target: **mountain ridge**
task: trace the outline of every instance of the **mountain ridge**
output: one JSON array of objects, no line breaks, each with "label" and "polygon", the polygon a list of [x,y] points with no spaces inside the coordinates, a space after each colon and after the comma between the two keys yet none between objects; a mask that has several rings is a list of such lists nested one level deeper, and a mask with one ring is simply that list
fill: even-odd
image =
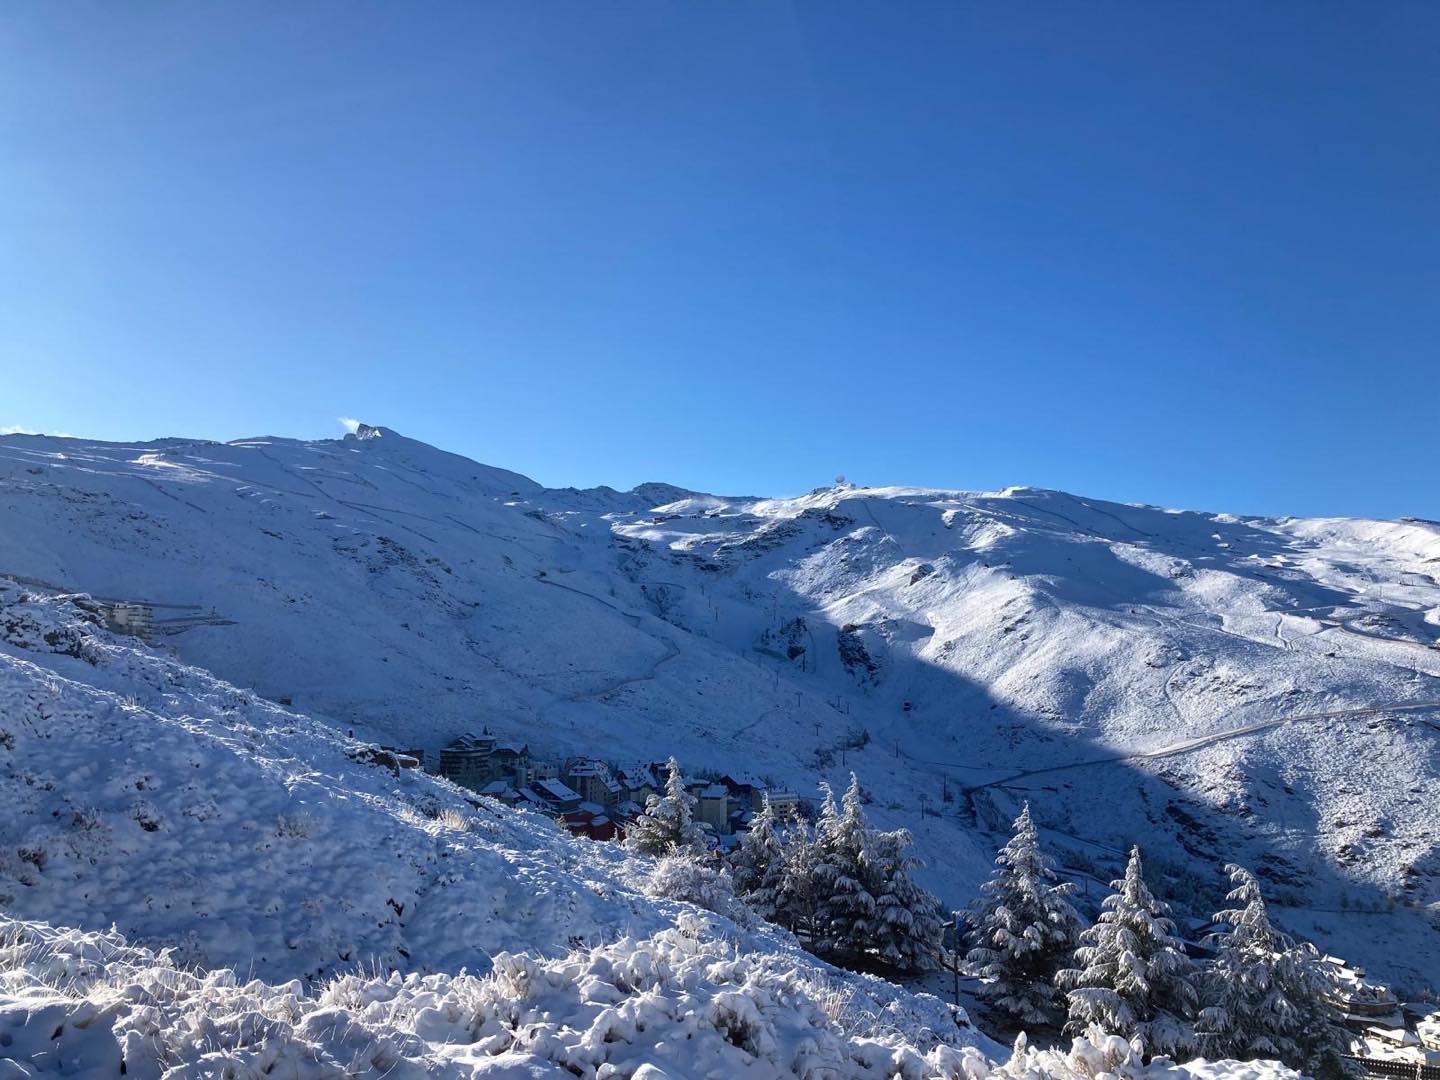
[{"label": "mountain ridge", "polygon": [[[1,571],[97,594],[193,604],[226,620],[161,637],[186,659],[371,737],[433,746],[482,723],[551,754],[590,753],[621,760],[670,752],[701,768],[760,762],[781,784],[807,791],[854,768],[874,795],[878,820],[915,830],[932,886],[958,907],[986,873],[994,831],[1029,797],[1054,841],[1106,874],[1110,850],[1143,838],[1175,895],[1204,911],[1216,863],[1254,861],[1281,894],[1322,907],[1392,904],[1393,942],[1372,965],[1422,984],[1434,957],[1421,942],[1440,899],[1435,839],[1436,732],[1417,705],[1440,700],[1440,529],[1408,521],[1245,517],[1108,502],[1030,486],[987,492],[836,485],[788,499],[715,496],[669,485],[557,490],[378,428],[379,438],[121,444],[0,437]],[[1338,919],[1296,909],[1297,928],[1342,952],[1352,945]],[[1278,722],[1324,712],[1346,712],[1345,722]],[[1145,753],[1190,740],[1194,749],[1154,760]],[[1014,778],[1037,768],[1044,783],[1020,792]],[[836,745],[863,731],[869,745],[841,752]]]}]

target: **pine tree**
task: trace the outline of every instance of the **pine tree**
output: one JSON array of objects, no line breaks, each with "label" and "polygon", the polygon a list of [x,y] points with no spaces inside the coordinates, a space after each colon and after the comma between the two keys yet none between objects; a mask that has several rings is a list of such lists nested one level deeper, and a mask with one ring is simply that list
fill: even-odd
[{"label": "pine tree", "polygon": [[923,864],[909,852],[913,840],[907,829],[873,833],[870,892],[875,896],[875,912],[867,947],[889,966],[899,971],[912,972],[931,969],[939,963],[944,924],[938,899],[918,885],[909,873]]},{"label": "pine tree", "polygon": [[824,780],[817,784],[822,796],[821,807],[815,826],[815,841],[818,846],[824,846],[826,839],[837,830],[839,819],[839,810],[832,787]]},{"label": "pine tree", "polygon": [[[819,854],[818,875],[822,898],[818,910],[818,948],[824,954],[838,958],[855,957],[866,951],[875,927],[876,901],[868,886],[873,877],[871,831],[864,816],[858,780],[853,773],[838,814],[822,814],[822,826],[818,836]],[[833,795],[826,800],[833,809]]]},{"label": "pine tree", "polygon": [[1069,991],[1067,1032],[1083,1034],[1093,1022],[1109,1033],[1131,1038],[1139,1035],[1146,1053],[1176,1056],[1189,1052],[1194,1039],[1190,1024],[1198,1006],[1197,974],[1168,916],[1168,907],[1152,895],[1143,878],[1140,849],[1134,847],[1123,879],[1112,882],[1113,893],[1105,899],[1097,923],[1082,933],[1074,956],[1077,967],[1057,972],[1056,985]]},{"label": "pine tree", "polygon": [[853,775],[838,809],[829,788],[822,785],[825,797],[816,836],[816,861],[814,880],[819,893],[814,948],[833,959],[853,961],[862,956],[872,956],[898,971],[918,971],[935,965],[943,926],[938,900],[915,883],[909,872],[921,864],[909,852],[911,837],[907,831],[882,832],[873,828],[865,816],[859,779]]},{"label": "pine tree", "polygon": [[736,892],[747,900],[762,918],[771,919],[775,918],[775,905],[779,874],[783,863],[784,853],[776,819],[767,794],[758,813],[753,818],[749,830],[742,838],[731,859],[731,871]]},{"label": "pine tree", "polygon": [[1217,954],[1201,985],[1203,1005],[1195,1025],[1198,1048],[1205,1057],[1273,1058],[1316,1077],[1340,1075],[1344,1070],[1342,1059],[1348,1041],[1340,1025],[1341,1013],[1332,1003],[1336,988],[1334,976],[1313,945],[1293,939],[1273,926],[1257,878],[1247,869],[1232,864],[1226,868],[1234,886],[1226,898],[1238,905],[1215,915],[1215,921],[1229,928],[1211,936]]},{"label": "pine tree", "polygon": [[813,947],[816,936],[817,910],[819,899],[818,866],[819,848],[815,833],[804,820],[792,814],[784,830],[781,861],[760,889],[768,891],[774,911],[774,921],[807,939]]},{"label": "pine tree", "polygon": [[1040,849],[1037,831],[1027,803],[1014,824],[1014,836],[996,856],[996,874],[982,888],[983,902],[972,914],[972,947],[966,958],[987,981],[980,992],[988,1001],[1024,1025],[1056,1023],[1063,1012],[1053,977],[1074,950],[1082,921],[1065,898],[1072,886],[1059,882],[1050,861]]},{"label": "pine tree", "polygon": [[626,842],[632,850],[655,856],[684,855],[700,855],[706,851],[704,832],[693,820],[693,810],[697,800],[685,790],[678,764],[672,756],[668,763],[669,773],[664,796],[651,795],[647,800],[646,810],[630,827]]}]

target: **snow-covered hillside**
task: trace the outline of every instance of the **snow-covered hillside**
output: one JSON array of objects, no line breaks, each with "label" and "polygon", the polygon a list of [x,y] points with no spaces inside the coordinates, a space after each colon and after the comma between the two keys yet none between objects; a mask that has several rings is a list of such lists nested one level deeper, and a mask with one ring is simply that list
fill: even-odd
[{"label": "snow-covered hillside", "polygon": [[669,923],[650,901],[616,885],[626,862],[616,845],[578,844],[535,815],[467,803],[462,790],[412,769],[393,771],[365,762],[364,746],[321,724],[93,626],[70,599],[37,597],[0,584],[0,747],[4,755],[0,781],[6,812],[0,844],[0,909],[63,925],[117,928],[150,946],[170,948],[181,964],[243,963],[264,977],[315,977],[363,962],[436,969],[476,966],[489,952],[523,943],[546,952],[632,930],[653,931]]},{"label": "snow-covered hillside", "polygon": [[[1440,815],[1440,529],[1434,523],[1255,519],[1111,504],[1033,488],[984,493],[836,486],[793,499],[720,498],[657,484],[630,491],[550,489],[375,427],[318,443],[264,437],[230,444],[169,440],[130,446],[28,436],[0,438],[0,572],[36,584],[157,605],[161,637],[183,660],[366,738],[434,746],[481,724],[553,755],[586,752],[617,760],[675,755],[688,766],[745,767],[803,792],[854,769],[872,794],[877,824],[911,827],[929,864],[928,883],[954,905],[964,904],[988,869],[997,830],[1025,797],[1070,867],[1108,880],[1128,842],[1140,840],[1163,891],[1198,914],[1214,909],[1224,859],[1251,863],[1269,883],[1291,928],[1415,991],[1435,983],[1440,866],[1434,823]],[[284,727],[258,699],[249,723],[273,740]],[[865,732],[864,749],[839,749]]]},{"label": "snow-covered hillside", "polygon": [[636,890],[648,867],[611,845],[573,839],[539,816],[502,808],[420,772],[375,765],[365,744],[94,625],[89,600],[0,586],[0,978],[0,1075],[62,1074],[91,1076],[228,1075],[596,1075],[629,1075],[639,1065],[683,1064],[668,1075],[893,1075],[892,1062],[922,1062],[928,1076],[999,1050],[957,1009],[869,976],[835,970],[811,958],[781,931],[650,898]]}]

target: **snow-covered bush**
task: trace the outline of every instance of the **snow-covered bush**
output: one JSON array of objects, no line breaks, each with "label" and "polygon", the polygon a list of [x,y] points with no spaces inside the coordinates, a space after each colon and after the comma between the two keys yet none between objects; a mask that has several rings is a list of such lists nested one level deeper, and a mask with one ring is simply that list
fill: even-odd
[{"label": "snow-covered bush", "polygon": [[88,597],[78,596],[44,597],[12,590],[9,595],[20,602],[0,606],[0,640],[21,649],[50,652],[81,659],[93,664],[99,655],[99,650],[90,625],[98,621],[97,608]]},{"label": "snow-covered bush", "polygon": [[130,947],[116,932],[90,933],[0,919],[0,1075],[126,1077],[255,1076],[397,1080],[569,1076],[588,1080],[743,1076],[752,1080],[1271,1080],[1298,1080],[1298,1074],[1269,1063],[1144,1061],[1128,1041],[1092,1031],[1065,1050],[1032,1050],[1022,1036],[1003,1065],[989,1061],[963,1016],[929,997],[879,999],[862,977],[833,978],[774,953],[742,954],[712,936],[698,916],[645,940],[628,939],[550,960],[501,952],[488,975],[342,975],[313,993],[297,981],[278,985],[240,978],[229,968],[203,973],[179,970],[166,954]]},{"label": "snow-covered bush", "polygon": [[308,838],[313,830],[313,822],[309,816],[303,813],[282,814],[277,817],[275,832],[278,837],[292,839],[303,839]]},{"label": "snow-covered bush", "polygon": [[446,829],[456,832],[470,832],[475,828],[476,820],[474,815],[452,806],[441,810],[437,815],[436,820],[439,825]]},{"label": "snow-covered bush", "polygon": [[1032,1048],[1023,1034],[1018,1037],[1009,1060],[986,1074],[988,1080],[1169,1080],[1301,1080],[1300,1074],[1275,1062],[1248,1062],[1196,1059],[1177,1065],[1164,1058],[1158,1058],[1147,1063],[1138,1046],[1118,1036],[1107,1034],[1097,1027],[1090,1027],[1083,1036],[1073,1039],[1069,1050]]},{"label": "snow-covered bush", "polygon": [[[964,1018],[930,997],[877,999],[860,976],[846,983],[775,953],[740,954],[697,917],[645,940],[626,939],[550,961],[501,952],[488,975],[345,975],[310,993],[298,981],[279,985],[243,980],[228,968],[201,974],[177,969],[166,954],[129,947],[119,935],[61,929],[0,919],[0,1076],[9,1062],[21,1065],[17,1076],[54,1072],[151,1078],[198,1075],[391,1078],[568,1075],[590,1078],[653,1076],[875,1080],[984,1077],[990,1068]],[[841,997],[848,1002],[847,1031],[826,1010]]]},{"label": "snow-covered bush", "polygon": [[743,927],[753,924],[753,914],[744,902],[737,898],[731,877],[722,865],[713,864],[687,855],[671,855],[659,859],[645,879],[642,890],[649,896],[687,902],[725,916]]}]

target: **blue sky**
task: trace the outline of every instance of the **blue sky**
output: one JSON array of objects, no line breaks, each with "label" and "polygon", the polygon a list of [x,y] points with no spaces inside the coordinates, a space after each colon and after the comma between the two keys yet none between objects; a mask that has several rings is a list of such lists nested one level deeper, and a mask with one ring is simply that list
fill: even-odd
[{"label": "blue sky", "polygon": [[557,485],[666,480],[708,490],[791,493],[831,480],[983,488],[1022,482],[1118,499],[1246,512],[1440,516],[1440,60],[1440,9],[1433,4],[907,3],[315,3],[8,4],[0,12],[0,425],[109,438],[339,434],[338,416],[358,417]]}]

